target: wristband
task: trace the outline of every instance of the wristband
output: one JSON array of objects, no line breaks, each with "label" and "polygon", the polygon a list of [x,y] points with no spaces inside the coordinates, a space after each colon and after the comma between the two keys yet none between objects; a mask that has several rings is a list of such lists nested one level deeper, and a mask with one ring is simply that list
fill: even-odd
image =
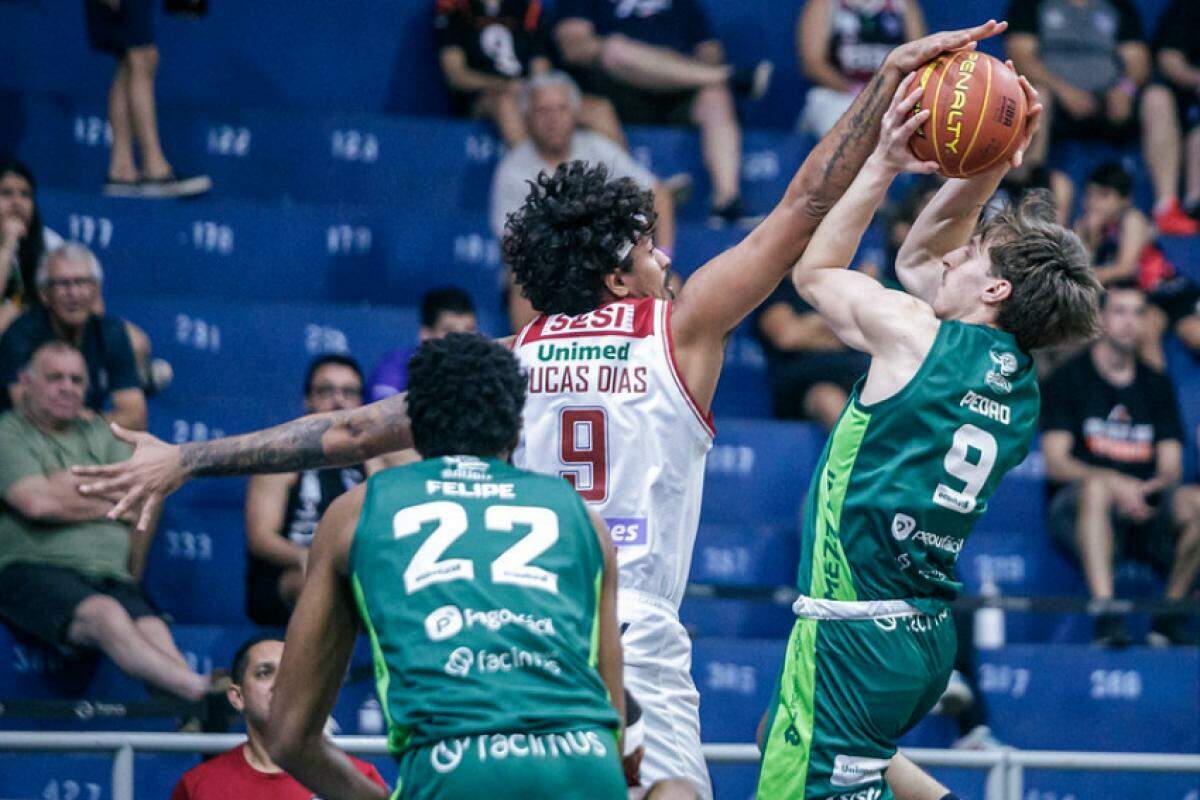
[{"label": "wristband", "polygon": [[1138,91],[1138,86],[1134,81],[1127,77],[1123,77],[1115,86],[1131,98],[1136,96]]}]

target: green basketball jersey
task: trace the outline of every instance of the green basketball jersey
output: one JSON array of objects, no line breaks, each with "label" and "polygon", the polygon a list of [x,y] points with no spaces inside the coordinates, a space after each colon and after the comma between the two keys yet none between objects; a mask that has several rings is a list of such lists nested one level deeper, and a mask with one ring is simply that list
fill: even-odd
[{"label": "green basketball jersey", "polygon": [[991,327],[951,321],[941,323],[934,343],[914,378],[896,395],[868,406],[860,402],[861,379],[827,442],[812,481],[805,506],[798,589],[809,597],[840,600],[910,599],[954,599],[962,587],[953,573],[961,547],[1004,474],[1024,460],[1037,426],[1040,402],[1033,360],[1019,349],[1012,335]]},{"label": "green basketball jersey", "polygon": [[583,502],[565,480],[522,471],[498,461],[452,456],[383,471],[369,479],[360,520],[348,557],[352,586],[374,656],[376,680],[393,753],[445,739],[488,733],[566,731],[588,727],[617,728],[617,718],[597,669],[599,596],[604,557]]}]

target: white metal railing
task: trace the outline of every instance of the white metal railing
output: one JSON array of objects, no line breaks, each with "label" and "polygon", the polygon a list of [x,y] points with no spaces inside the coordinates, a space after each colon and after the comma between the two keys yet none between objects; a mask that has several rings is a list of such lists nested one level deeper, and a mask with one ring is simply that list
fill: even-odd
[{"label": "white metal railing", "polygon": [[[998,800],[1022,800],[1024,769],[1054,769],[1088,771],[1132,771],[1178,773],[1200,773],[1200,755],[1141,753],[1095,753],[1056,751],[1026,751],[1009,748],[986,751],[923,749],[904,749],[905,755],[921,766],[988,770],[988,794]],[[0,731],[0,753],[25,752],[107,752],[113,754],[112,800],[134,800],[134,756],[136,752],[181,753],[217,753],[230,749],[244,741],[246,737],[236,734],[136,733],[130,732],[24,732]],[[750,763],[759,760],[759,750],[752,744],[705,744],[703,748],[706,759],[712,763]],[[378,736],[339,736],[332,740],[345,751],[362,755],[387,755],[386,738]]]}]

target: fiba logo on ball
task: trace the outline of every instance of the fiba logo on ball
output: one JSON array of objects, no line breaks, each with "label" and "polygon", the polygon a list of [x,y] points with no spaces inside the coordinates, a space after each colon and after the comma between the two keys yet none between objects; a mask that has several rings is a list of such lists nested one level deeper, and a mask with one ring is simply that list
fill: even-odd
[{"label": "fiba logo on ball", "polygon": [[444,668],[445,672],[451,676],[460,677],[466,677],[470,672],[474,660],[474,656],[471,649],[467,647],[459,647],[450,653]]},{"label": "fiba logo on ball", "polygon": [[916,523],[915,519],[908,515],[903,513],[896,513],[893,519],[891,528],[893,537],[898,541],[905,541],[913,533],[916,528]]},{"label": "fiba logo on ball", "polygon": [[459,608],[452,605],[447,605],[434,610],[426,618],[424,625],[429,639],[433,641],[442,641],[458,634],[463,629],[463,617]]}]

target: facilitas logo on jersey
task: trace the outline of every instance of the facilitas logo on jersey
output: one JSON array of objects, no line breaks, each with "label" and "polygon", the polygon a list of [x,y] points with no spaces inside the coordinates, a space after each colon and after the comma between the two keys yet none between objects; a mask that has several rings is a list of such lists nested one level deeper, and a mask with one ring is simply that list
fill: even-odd
[{"label": "facilitas logo on jersey", "polygon": [[515,670],[540,671],[556,676],[561,675],[562,669],[557,661],[543,654],[527,651],[514,646],[502,651],[490,651],[485,649],[474,651],[468,647],[458,647],[449,654],[444,670],[449,676],[466,678],[474,670],[479,674],[493,674]]},{"label": "facilitas logo on jersey", "polygon": [[509,625],[518,625],[535,634],[550,636],[556,635],[553,620],[547,617],[537,617],[503,608],[484,611],[448,605],[434,610],[426,617],[425,626],[428,637],[433,641],[443,641],[460,633],[465,628],[482,627],[494,633]]},{"label": "facilitas logo on jersey", "polygon": [[439,775],[454,772],[473,749],[480,764],[490,759],[494,760],[513,759],[557,759],[561,757],[579,756],[606,757],[609,751],[600,735],[594,731],[571,731],[560,733],[536,734],[517,733],[507,734],[486,734],[442,740],[430,748],[430,764]]}]

